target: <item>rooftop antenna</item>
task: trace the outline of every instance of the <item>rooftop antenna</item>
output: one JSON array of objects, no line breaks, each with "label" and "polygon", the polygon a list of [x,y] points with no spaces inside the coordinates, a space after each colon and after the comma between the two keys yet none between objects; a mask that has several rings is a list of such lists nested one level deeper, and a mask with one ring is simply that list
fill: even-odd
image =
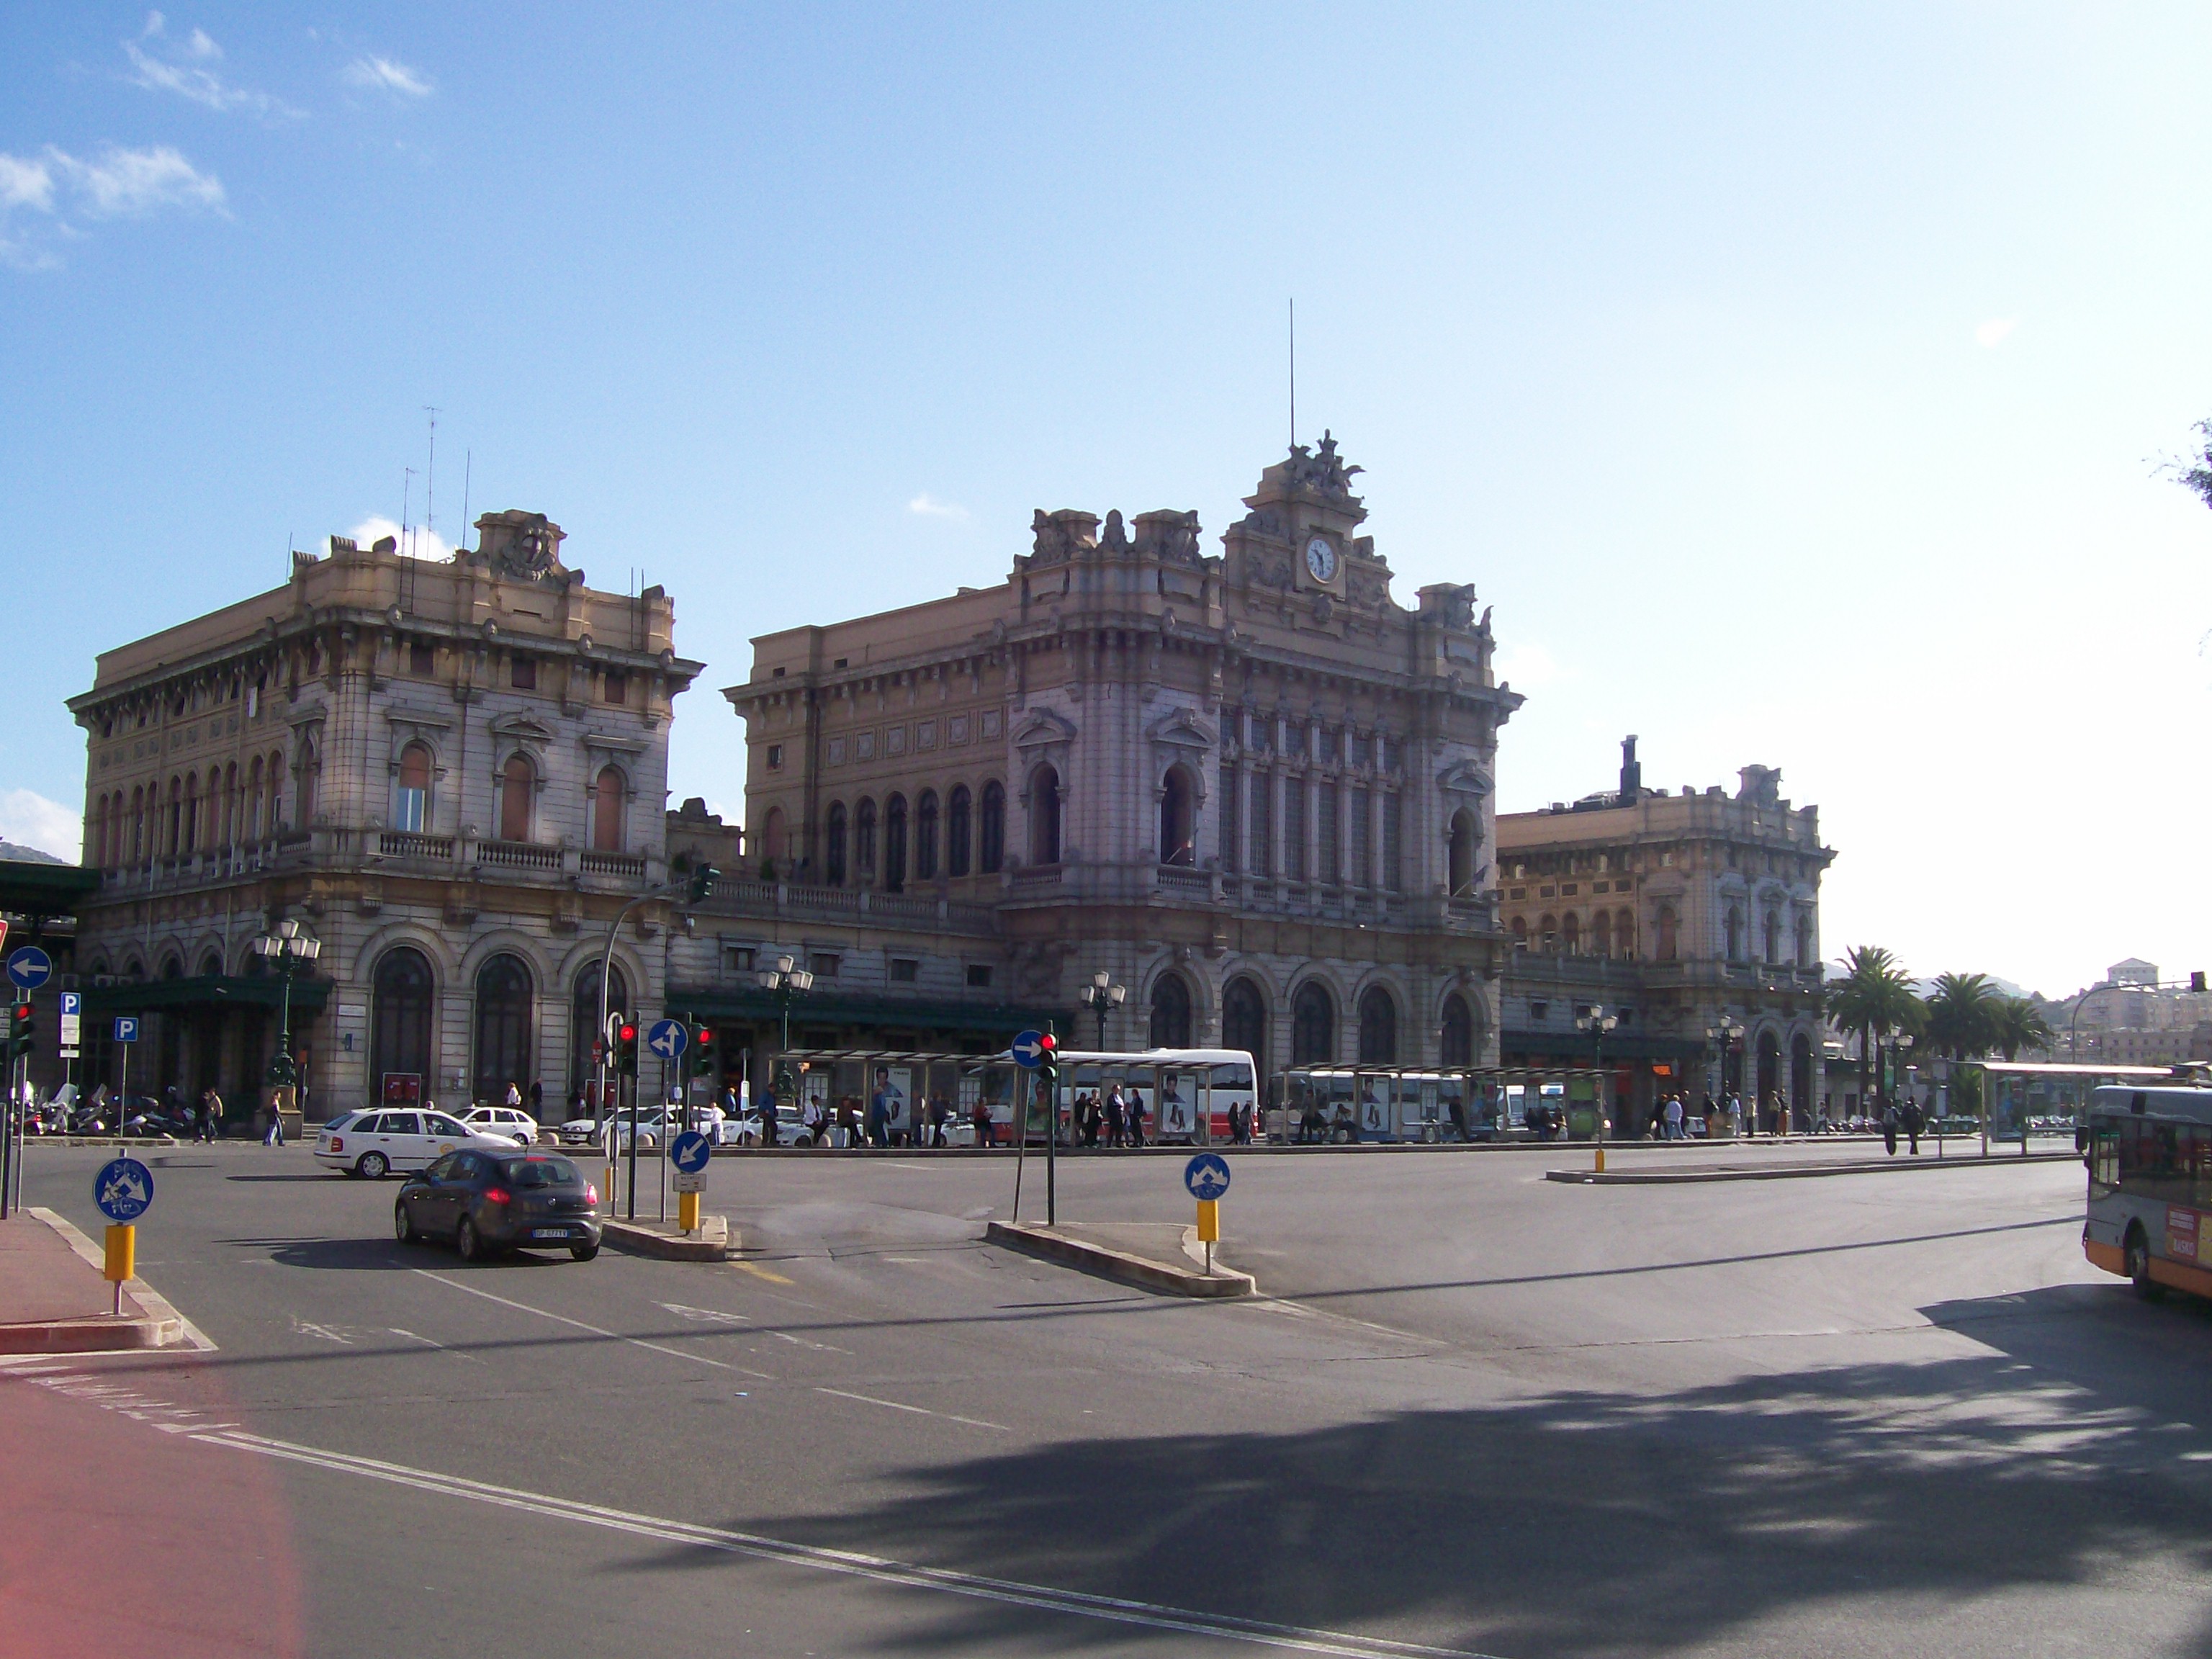
[{"label": "rooftop antenna", "polygon": [[404,468],[403,510],[401,523],[400,547],[411,554],[411,535],[409,519],[411,505],[411,482],[413,468]]},{"label": "rooftop antenna", "polygon": [[425,405],[429,416],[428,461],[426,477],[426,526],[434,536],[434,454],[437,407]]},{"label": "rooftop antenna", "polygon": [[1295,304],[1294,296],[1289,301],[1289,391],[1290,444],[1292,450],[1296,449]]}]

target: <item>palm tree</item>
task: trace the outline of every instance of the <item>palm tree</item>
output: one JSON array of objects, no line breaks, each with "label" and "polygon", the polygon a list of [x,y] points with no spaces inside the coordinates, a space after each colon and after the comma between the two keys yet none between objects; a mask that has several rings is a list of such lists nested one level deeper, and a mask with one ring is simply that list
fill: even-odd
[{"label": "palm tree", "polygon": [[1859,1034],[1859,1097],[1863,1108],[1868,1098],[1867,1076],[1869,1045],[1884,1042],[1893,1031],[1919,1031],[1924,1018],[1924,1006],[1913,992],[1910,977],[1897,963],[1893,953],[1883,947],[1869,946],[1850,949],[1844,958],[1846,975],[1829,992],[1830,1017],[1839,1027]]},{"label": "palm tree", "polygon": [[1993,1027],[1990,1043],[2009,1062],[2022,1050],[2048,1050],[2056,1041],[2056,1033],[2038,1006],[2027,998],[2006,997],[1999,999],[1993,1011]]},{"label": "palm tree", "polygon": [[1934,990],[1925,1002],[1927,1035],[1937,1051],[1955,1062],[1985,1054],[1997,1043],[1996,1012],[2003,1000],[1984,975],[1947,973],[1938,976]]}]

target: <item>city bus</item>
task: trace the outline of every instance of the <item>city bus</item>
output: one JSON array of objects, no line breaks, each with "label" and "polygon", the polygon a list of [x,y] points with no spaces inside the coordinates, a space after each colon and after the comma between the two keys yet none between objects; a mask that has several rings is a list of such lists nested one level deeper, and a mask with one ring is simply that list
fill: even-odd
[{"label": "city bus", "polygon": [[2092,1097],[2085,1127],[2088,1181],[2083,1252],[2093,1265],[2130,1279],[2137,1294],[2155,1300],[2167,1287],[2212,1297],[2212,1086],[2177,1085],[2098,1087]]}]

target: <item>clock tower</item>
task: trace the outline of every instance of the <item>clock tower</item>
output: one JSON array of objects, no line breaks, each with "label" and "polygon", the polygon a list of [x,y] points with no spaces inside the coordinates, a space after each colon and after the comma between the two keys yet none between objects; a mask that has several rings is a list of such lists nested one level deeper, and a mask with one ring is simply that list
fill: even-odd
[{"label": "clock tower", "polygon": [[1363,469],[1345,465],[1329,433],[1316,448],[1294,445],[1285,459],[1265,470],[1256,493],[1245,500],[1249,512],[1224,534],[1224,586],[1243,592],[1249,604],[1278,610],[1285,621],[1325,627],[1345,611],[1375,612],[1389,603],[1389,567],[1374,550],[1371,538],[1356,534],[1367,513],[1361,500],[1351,493],[1351,480]]}]

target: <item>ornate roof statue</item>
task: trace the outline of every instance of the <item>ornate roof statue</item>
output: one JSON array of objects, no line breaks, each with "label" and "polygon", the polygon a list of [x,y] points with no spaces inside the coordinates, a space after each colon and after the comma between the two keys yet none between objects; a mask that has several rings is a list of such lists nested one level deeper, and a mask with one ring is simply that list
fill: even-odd
[{"label": "ornate roof statue", "polygon": [[1352,477],[1364,471],[1358,465],[1346,466],[1338,455],[1332,432],[1327,430],[1316,453],[1301,445],[1291,446],[1288,482],[1334,495],[1350,496]]},{"label": "ornate roof statue", "polygon": [[565,586],[572,574],[559,559],[559,550],[565,533],[544,514],[513,510],[483,515],[477,520],[478,546],[456,554],[456,560],[474,568],[489,569],[495,576],[505,580]]}]

